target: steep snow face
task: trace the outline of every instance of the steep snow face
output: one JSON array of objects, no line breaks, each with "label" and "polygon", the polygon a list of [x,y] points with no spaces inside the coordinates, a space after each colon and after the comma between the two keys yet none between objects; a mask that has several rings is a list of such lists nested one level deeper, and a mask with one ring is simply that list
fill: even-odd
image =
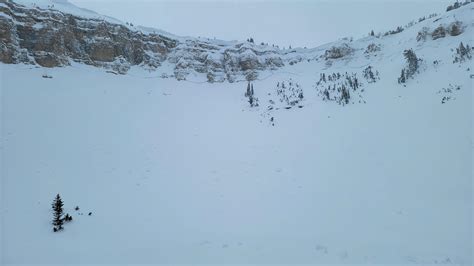
[{"label": "steep snow face", "polygon": [[[25,65],[2,65],[2,220],[3,260],[5,264],[133,263],[256,264],[374,263],[379,264],[436,263],[471,264],[472,207],[471,152],[472,89],[466,65],[451,64],[446,42],[428,53],[444,62],[435,70],[422,72],[404,87],[395,81],[404,60],[394,58],[391,64],[379,63],[380,80],[365,87],[364,104],[340,105],[322,100],[313,86],[319,79],[320,64],[314,61],[285,67],[252,84],[260,103],[260,107],[250,108],[244,96],[247,83],[197,83],[149,77],[139,69],[132,69],[128,75],[112,75],[95,68],[75,64],[66,68],[43,69]],[[50,205],[57,192],[65,200],[65,211],[74,216],[61,233],[52,233]],[[280,103],[277,84],[283,82],[289,87],[289,78],[303,90],[304,99],[288,110],[286,103]],[[442,105],[439,91],[450,84],[460,85],[460,89],[453,92],[454,99]],[[267,110],[271,98],[276,102],[274,110]],[[341,72],[350,69],[339,67],[332,70]]]},{"label": "steep snow face", "polygon": [[91,10],[83,8],[78,7],[71,3],[67,0],[14,0],[15,3],[22,5],[28,8],[48,10],[54,10],[69,14],[80,17],[91,19],[100,19],[105,20],[112,23],[117,23],[122,24],[122,21],[103,15],[99,14]]},{"label": "steep snow face", "polygon": [[[208,76],[194,70],[194,66],[205,67],[225,61],[225,41],[180,40],[152,73],[140,66],[129,66],[126,75],[115,75],[110,71],[71,61],[67,67],[47,68],[26,64],[1,64],[1,219],[1,262],[6,265],[23,264],[232,264],[441,264],[472,265],[472,162],[472,90],[473,66],[472,62],[473,26],[472,5],[468,5],[404,29],[401,33],[352,41],[342,40],[314,49],[272,50],[279,54],[284,65],[270,69],[249,68],[258,74],[252,83],[257,106],[251,108],[245,93],[248,85],[243,74],[236,75],[235,83],[208,83]],[[64,200],[66,212],[74,217],[59,234],[52,232],[50,204],[58,192]],[[256,65],[273,54],[248,43],[227,52],[237,54]],[[415,53],[418,68],[411,76],[399,84],[401,70],[411,67],[402,54],[409,48]],[[181,82],[169,77],[186,69],[190,69]],[[439,34],[441,25],[445,30],[444,38]],[[216,77],[229,73],[216,71]],[[459,21],[459,32],[452,28]]]}]

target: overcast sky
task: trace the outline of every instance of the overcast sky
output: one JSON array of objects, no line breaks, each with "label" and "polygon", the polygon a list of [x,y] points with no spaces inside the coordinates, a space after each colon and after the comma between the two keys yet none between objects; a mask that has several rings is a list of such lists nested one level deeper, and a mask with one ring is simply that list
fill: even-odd
[{"label": "overcast sky", "polygon": [[252,36],[256,42],[266,42],[284,46],[314,47],[347,36],[360,37],[367,34],[372,28],[376,31],[385,31],[407,23],[424,15],[444,12],[447,5],[451,4],[455,0],[376,0],[354,1],[347,0],[319,1],[315,0],[297,1],[286,0],[272,1],[228,1],[217,1],[189,0],[185,1],[141,0],[68,0],[78,6],[90,9],[102,14],[135,24],[161,29],[180,36],[199,36],[229,40],[244,40]]}]

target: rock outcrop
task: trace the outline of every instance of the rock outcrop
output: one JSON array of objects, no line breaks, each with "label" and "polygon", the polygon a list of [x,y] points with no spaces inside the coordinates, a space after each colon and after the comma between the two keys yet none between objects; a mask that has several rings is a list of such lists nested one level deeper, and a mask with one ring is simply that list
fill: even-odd
[{"label": "rock outcrop", "polygon": [[30,64],[35,64],[45,67],[57,67],[69,65],[72,61],[110,69],[122,74],[126,73],[131,66],[139,66],[152,70],[156,70],[165,62],[169,62],[174,68],[172,76],[183,81],[192,71],[204,74],[210,82],[221,82],[226,80],[232,82],[238,78],[254,79],[258,75],[258,71],[276,69],[291,61],[288,57],[288,52],[267,46],[250,43],[228,42],[207,39],[175,37],[157,33],[138,30],[126,24],[113,23],[103,19],[82,17],[52,9],[43,9],[36,7],[27,7],[16,3],[10,0],[0,0],[0,61],[9,64],[21,63]]}]

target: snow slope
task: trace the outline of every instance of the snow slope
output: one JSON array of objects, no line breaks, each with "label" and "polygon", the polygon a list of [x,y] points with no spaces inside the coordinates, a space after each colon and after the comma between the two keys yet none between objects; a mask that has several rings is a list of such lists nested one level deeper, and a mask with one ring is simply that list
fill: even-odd
[{"label": "snow slope", "polygon": [[[312,60],[261,73],[253,85],[261,106],[250,108],[244,95],[247,83],[206,83],[199,80],[177,81],[134,67],[125,75],[113,75],[102,69],[73,63],[70,67],[48,69],[25,65],[1,65],[1,135],[2,191],[1,262],[6,265],[25,264],[63,265],[82,264],[350,264],[443,264],[472,265],[472,72],[472,61],[453,64],[454,51],[461,41],[472,46],[472,7],[468,6],[443,14],[441,21],[420,23],[398,34],[381,38],[369,37],[349,43],[355,50],[350,56],[335,60]],[[356,73],[360,77],[368,64],[379,72],[380,80],[370,84],[362,78],[364,103],[355,102],[344,106],[321,100],[314,86],[322,73]],[[461,35],[417,42],[415,38],[422,27],[452,23],[456,17],[466,27]],[[302,108],[286,106],[277,100],[276,84],[291,79],[303,88]],[[52,233],[50,205],[57,192],[64,198],[66,210],[75,219],[60,233]],[[401,52],[411,47],[422,60],[420,72],[404,86],[396,82],[402,68],[407,66]],[[382,49],[369,57],[363,52],[370,43],[378,43]],[[451,96],[449,102],[441,103],[444,96]],[[269,99],[277,102],[271,111]]]},{"label": "snow slope", "polygon": [[91,10],[83,8],[78,7],[72,4],[66,0],[14,0],[14,2],[18,4],[23,5],[29,8],[37,8],[45,10],[54,10],[73,15],[85,18],[98,19],[104,20],[113,23],[120,24],[124,24],[119,20],[103,15],[97,13]]}]

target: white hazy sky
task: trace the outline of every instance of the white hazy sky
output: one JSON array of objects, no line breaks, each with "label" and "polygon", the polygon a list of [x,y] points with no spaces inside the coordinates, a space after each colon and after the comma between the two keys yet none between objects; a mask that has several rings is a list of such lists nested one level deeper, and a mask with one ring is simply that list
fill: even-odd
[{"label": "white hazy sky", "polygon": [[441,13],[455,0],[376,0],[354,1],[347,0],[319,1],[315,0],[297,1],[286,0],[270,1],[261,0],[257,1],[217,1],[189,0],[185,1],[141,0],[68,0],[78,6],[90,9],[102,14],[139,25],[161,29],[180,36],[198,36],[230,40],[244,40],[252,36],[257,43],[266,42],[286,47],[290,44],[294,47],[313,47],[348,36],[361,37],[365,35],[372,29],[376,31],[384,31],[394,28],[398,25],[404,25],[410,21],[432,13]]}]

